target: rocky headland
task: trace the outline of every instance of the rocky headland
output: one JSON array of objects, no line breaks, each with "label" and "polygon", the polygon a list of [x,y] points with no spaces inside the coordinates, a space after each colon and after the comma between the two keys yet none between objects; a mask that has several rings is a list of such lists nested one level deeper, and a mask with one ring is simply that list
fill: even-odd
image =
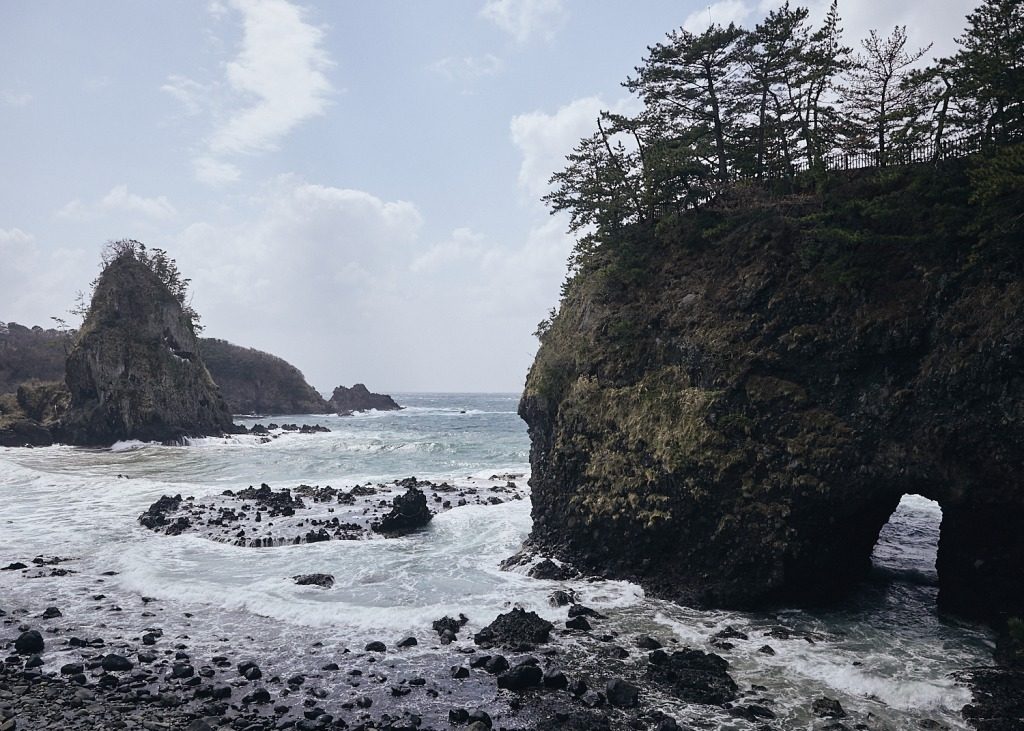
[{"label": "rocky headland", "polygon": [[349,414],[354,412],[374,410],[381,411],[398,410],[402,408],[389,395],[373,393],[369,391],[363,383],[358,383],[350,388],[340,386],[336,387],[327,403],[330,410],[338,414]]},{"label": "rocky headland", "polygon": [[199,350],[208,369],[233,414],[257,414],[269,416],[291,414],[328,414],[331,409],[321,395],[308,383],[300,370],[281,358],[255,349],[240,346],[216,338],[199,338]]},{"label": "rocky headland", "polygon": [[919,494],[939,502],[943,513],[937,565],[940,607],[998,623],[1024,610],[1024,485],[1024,287],[1017,246],[981,220],[982,212],[972,206],[970,162],[951,163],[849,175],[786,194],[738,186],[710,206],[663,221],[656,229],[633,227],[607,237],[568,283],[560,311],[545,332],[519,408],[530,430],[534,544],[589,571],[636,580],[654,594],[694,605],[751,608],[777,601],[815,602],[839,597],[865,575],[880,530],[904,494]]}]

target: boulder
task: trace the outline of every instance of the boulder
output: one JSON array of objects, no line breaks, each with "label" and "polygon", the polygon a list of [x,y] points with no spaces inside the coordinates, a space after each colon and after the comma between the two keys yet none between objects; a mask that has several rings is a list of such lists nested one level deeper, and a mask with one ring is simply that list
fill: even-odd
[{"label": "boulder", "polygon": [[546,643],[553,625],[533,612],[528,612],[520,608],[516,608],[499,616],[474,636],[474,640],[477,645],[488,646],[501,645],[514,648],[519,647],[530,647],[537,644]]},{"label": "boulder", "polygon": [[294,582],[298,585],[302,586],[313,585],[325,588],[329,588],[334,585],[335,581],[333,575],[322,573],[312,573],[314,574],[297,575],[293,577]]},{"label": "boulder", "polygon": [[433,516],[428,507],[425,494],[417,488],[410,488],[403,494],[393,498],[391,511],[371,526],[374,532],[393,536],[406,534],[422,527],[429,523]]},{"label": "boulder", "polygon": [[670,654],[660,650],[650,653],[646,675],[653,681],[660,684],[677,697],[687,702],[694,703],[720,705],[734,700],[737,696],[737,685],[727,671],[728,662],[718,655],[688,648]]},{"label": "boulder", "polygon": [[29,630],[20,634],[15,641],[15,651],[21,655],[32,655],[42,652],[44,648],[44,640],[41,634],[36,630]]}]

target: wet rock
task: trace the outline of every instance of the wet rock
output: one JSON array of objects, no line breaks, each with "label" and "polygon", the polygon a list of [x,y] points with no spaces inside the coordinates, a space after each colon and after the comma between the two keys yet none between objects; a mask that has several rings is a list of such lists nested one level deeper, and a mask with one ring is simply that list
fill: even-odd
[{"label": "wet rock", "polygon": [[0,570],[20,570],[28,568],[26,564],[19,562],[12,562]]},{"label": "wet rock", "polygon": [[371,641],[365,645],[364,650],[370,652],[377,652],[381,653],[386,652],[386,646],[384,642],[378,641]]},{"label": "wet rock", "polygon": [[660,649],[650,653],[647,674],[650,679],[661,684],[678,697],[688,702],[719,705],[735,700],[737,693],[736,683],[727,672],[728,662],[717,655],[687,648],[669,655]]},{"label": "wet rock", "polygon": [[636,686],[621,679],[612,679],[607,682],[605,692],[606,697],[610,705],[621,707],[628,708],[634,707],[638,704],[639,690]]},{"label": "wet rock", "polygon": [[451,677],[454,679],[464,679],[469,677],[470,673],[469,669],[465,666],[453,666],[451,669]]},{"label": "wet rock", "polygon": [[46,608],[43,613],[42,616],[43,619],[48,619],[57,618],[63,616],[61,611],[59,608],[51,606]]},{"label": "wet rock", "polygon": [[333,575],[322,573],[309,574],[299,575],[292,577],[296,584],[302,586],[312,585],[319,586],[323,588],[329,588],[334,585],[335,581]]},{"label": "wet rock", "polygon": [[521,663],[497,676],[497,687],[504,689],[518,691],[540,686],[543,681],[543,671],[534,663]]},{"label": "wet rock", "polygon": [[37,668],[45,664],[40,655],[36,654],[32,654],[29,658],[25,663],[24,667],[27,669],[32,669]]},{"label": "wet rock", "polygon": [[556,590],[549,598],[549,603],[555,607],[567,606],[573,603],[574,599],[571,593],[563,590]]},{"label": "wet rock", "polygon": [[714,638],[721,639],[737,639],[746,640],[748,639],[748,635],[736,629],[730,625],[727,625],[724,629],[713,635]]},{"label": "wet rock", "polygon": [[132,662],[125,657],[117,654],[112,653],[104,656],[101,662],[102,669],[109,672],[123,672],[130,671],[133,667]]},{"label": "wet rock", "polygon": [[241,662],[236,666],[239,674],[248,680],[253,681],[262,678],[262,672],[259,666],[254,661],[249,660]]},{"label": "wet rock", "polygon": [[145,527],[152,530],[156,530],[169,524],[168,515],[176,511],[180,508],[182,501],[182,496],[178,494],[174,496],[163,495],[148,508],[144,513],[139,516],[139,523]]},{"label": "wet rock", "polygon": [[502,645],[510,647],[526,647],[547,642],[553,625],[540,617],[536,613],[517,608],[509,612],[498,616],[492,623],[485,627],[474,636],[475,644],[483,646]]},{"label": "wet rock", "polygon": [[475,709],[470,712],[468,721],[471,725],[477,723],[482,724],[485,728],[490,729],[492,726],[492,721],[489,715],[481,709]]},{"label": "wet rock", "polygon": [[498,674],[503,672],[509,668],[509,664],[506,658],[501,655],[496,655],[490,657],[484,662],[482,666],[485,671],[491,674]]},{"label": "wet rock", "polygon": [[570,618],[581,617],[589,617],[597,619],[605,619],[604,615],[591,608],[585,606],[581,604],[573,604],[568,611],[568,615]]},{"label": "wet rock", "polygon": [[661,649],[662,645],[658,640],[646,635],[642,635],[637,640],[636,644],[639,649],[652,650]]},{"label": "wet rock", "polygon": [[29,630],[20,634],[15,641],[15,651],[20,655],[30,655],[42,652],[45,644],[42,635],[36,630]]},{"label": "wet rock", "polygon": [[449,723],[453,725],[459,725],[468,723],[469,717],[469,711],[463,708],[458,708],[449,710]]},{"label": "wet rock", "polygon": [[738,705],[729,709],[729,714],[734,717],[744,719],[753,723],[763,720],[768,720],[773,719],[777,716],[774,712],[764,706],[756,704],[750,704],[746,705]]},{"label": "wet rock", "polygon": [[766,655],[773,656],[776,654],[775,650],[771,646],[766,644],[759,648],[758,652]]},{"label": "wet rock", "polygon": [[544,559],[535,565],[529,570],[528,575],[533,578],[544,580],[564,581],[575,577],[575,572],[565,566],[561,566],[549,559]]},{"label": "wet rock", "polygon": [[432,519],[433,515],[428,508],[425,494],[417,488],[409,488],[407,492],[394,498],[391,511],[377,522],[372,524],[371,529],[375,532],[390,536],[402,535],[423,527]]},{"label": "wet rock", "polygon": [[846,713],[838,700],[832,699],[824,696],[815,700],[812,705],[812,711],[816,716],[824,718],[842,718],[846,717]]},{"label": "wet rock", "polygon": [[567,620],[565,624],[566,628],[581,631],[588,631],[592,629],[590,624],[584,616],[578,616]]},{"label": "wet rock", "polygon": [[562,671],[556,668],[549,668],[544,671],[542,679],[544,687],[551,689],[565,689],[568,685],[568,679]]},{"label": "wet rock", "polygon": [[195,674],[195,670],[192,665],[183,663],[177,663],[172,666],[171,677],[175,679],[183,679],[193,677]]},{"label": "wet rock", "polygon": [[406,648],[415,646],[419,643],[415,637],[409,636],[401,640],[396,644],[400,648]]}]

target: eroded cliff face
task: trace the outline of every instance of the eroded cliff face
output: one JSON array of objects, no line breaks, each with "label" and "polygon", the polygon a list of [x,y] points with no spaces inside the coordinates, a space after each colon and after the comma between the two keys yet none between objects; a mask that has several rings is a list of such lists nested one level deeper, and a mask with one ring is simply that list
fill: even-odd
[{"label": "eroded cliff face", "polygon": [[190,320],[175,297],[149,268],[128,254],[107,265],[96,286],[89,312],[66,362],[66,379],[71,404],[59,427],[60,439],[76,445],[108,445],[119,440],[175,441],[187,436],[215,435],[233,431],[232,417],[199,355],[197,342]]},{"label": "eroded cliff face", "polygon": [[987,249],[972,227],[964,171],[954,168],[939,174],[908,171],[858,176],[822,193],[776,197],[737,191],[710,209],[655,232],[627,232],[594,256],[570,286],[532,366],[519,409],[530,431],[535,544],[592,571],[638,580],[651,592],[691,604],[745,607],[775,600],[825,599],[850,587],[867,570],[876,537],[903,494],[917,493],[938,501],[944,511],[938,560],[941,605],[980,618],[1024,610],[1024,279],[1014,261]]}]

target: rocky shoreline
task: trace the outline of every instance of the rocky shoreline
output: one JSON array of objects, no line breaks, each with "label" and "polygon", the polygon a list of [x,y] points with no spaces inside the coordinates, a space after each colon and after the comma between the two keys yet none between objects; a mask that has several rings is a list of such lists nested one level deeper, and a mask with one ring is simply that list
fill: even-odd
[{"label": "rocky shoreline", "polygon": [[[222,728],[268,731],[272,729],[356,729],[403,730],[460,727],[471,729],[680,729],[675,715],[704,726],[713,719],[745,721],[757,728],[773,728],[772,700],[758,687],[738,688],[723,657],[648,636],[628,637],[601,630],[603,615],[556,591],[552,603],[565,603],[567,619],[559,628],[532,613],[513,608],[474,634],[463,630],[465,618],[442,617],[416,636],[377,639],[362,646],[319,652],[314,642],[302,671],[284,670],[223,638],[216,655],[194,649],[187,635],[171,636],[162,630],[159,601],[140,596],[149,620],[145,626],[127,626],[111,619],[104,636],[83,635],[76,618],[65,616],[59,607],[6,607],[2,619],[9,656],[0,668],[0,729],[144,728],[204,730]],[[824,698],[812,702],[815,715],[834,720],[823,728],[872,728],[862,723],[837,721],[846,715],[837,701]],[[186,615],[192,625],[202,625],[209,617]],[[737,640],[743,633],[733,632],[727,638]]]}]

